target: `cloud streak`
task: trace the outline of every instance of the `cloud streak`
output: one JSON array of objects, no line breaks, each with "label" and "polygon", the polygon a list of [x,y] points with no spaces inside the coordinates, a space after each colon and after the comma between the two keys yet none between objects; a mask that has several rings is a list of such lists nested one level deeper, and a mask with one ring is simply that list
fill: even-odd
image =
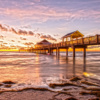
[{"label": "cloud streak", "polygon": [[[18,31],[11,27],[10,26],[7,28],[4,26],[0,24],[0,28],[2,31],[6,31],[11,32],[18,35],[29,36],[34,36],[39,38],[44,39],[55,41],[57,41],[55,38],[50,35],[45,35],[41,33],[33,33],[32,31],[28,31],[20,29]],[[26,38],[20,37],[21,40],[28,40]],[[3,38],[3,36],[0,36],[0,38]],[[15,42],[13,40],[10,41]]]},{"label": "cloud streak", "polygon": [[0,35],[0,39],[4,39],[4,36]]},{"label": "cloud streak", "polygon": [[35,34],[31,31],[28,31],[20,29],[17,30],[12,27],[8,26],[9,27],[3,26],[1,23],[0,25],[0,30],[3,31],[10,32],[14,33],[18,35],[22,35],[33,36]]},{"label": "cloud streak", "polygon": [[41,39],[45,39],[54,41],[58,41],[50,35],[41,35],[40,37]]},{"label": "cloud streak", "polygon": [[32,42],[27,42],[22,44],[25,44],[23,45],[30,46],[35,44]]},{"label": "cloud streak", "polygon": [[28,40],[26,38],[20,37],[21,40]]},{"label": "cloud streak", "polygon": [[1,24],[0,25],[0,30],[3,31],[8,31],[8,29]]},{"label": "cloud streak", "polygon": [[62,19],[69,20],[87,18],[94,18],[95,20],[99,18],[100,18],[100,10],[96,11],[98,10],[91,10],[93,9],[89,10],[91,9],[84,10],[86,9],[82,10],[84,9],[74,11],[73,9],[67,10],[68,9],[63,9],[59,8],[61,9],[54,8],[56,9],[42,6],[38,6],[33,9],[31,8],[30,10],[28,9],[23,10],[25,9],[20,9],[16,8],[14,9],[6,8],[8,9],[2,8],[0,8],[0,14],[3,15],[11,16],[15,18],[18,18],[22,20],[27,19],[29,19],[37,21],[42,22],[46,21],[50,19],[57,20]]}]

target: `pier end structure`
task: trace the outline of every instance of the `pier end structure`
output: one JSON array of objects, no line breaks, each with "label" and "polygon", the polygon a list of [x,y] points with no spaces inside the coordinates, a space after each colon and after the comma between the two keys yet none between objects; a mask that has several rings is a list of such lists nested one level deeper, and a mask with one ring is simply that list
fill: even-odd
[{"label": "pier end structure", "polygon": [[61,38],[62,40],[62,42],[70,41],[77,38],[81,37],[81,39],[84,35],[80,32],[77,30],[69,33],[68,33]]}]

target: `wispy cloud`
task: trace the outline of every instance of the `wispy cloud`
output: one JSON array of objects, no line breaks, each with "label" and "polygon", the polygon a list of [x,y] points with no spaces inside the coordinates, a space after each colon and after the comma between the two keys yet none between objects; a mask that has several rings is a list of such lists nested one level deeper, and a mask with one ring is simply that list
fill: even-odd
[{"label": "wispy cloud", "polygon": [[67,20],[71,20],[80,19],[92,18],[96,20],[98,18],[100,18],[100,9],[99,11],[95,10],[86,9],[88,10],[83,9],[74,11],[73,9],[67,10],[68,9],[63,9],[59,8],[61,9],[51,8],[42,6],[39,6],[35,7],[35,9],[29,9],[31,10],[27,9],[23,10],[25,9],[20,9],[16,8],[14,9],[6,8],[8,9],[2,8],[0,8],[0,14],[3,15],[11,16],[18,19],[19,18],[20,20],[29,19],[34,20],[38,22],[44,22],[50,19],[55,20],[63,19]]},{"label": "wispy cloud", "polygon": [[28,34],[31,36],[35,35],[34,34],[34,32],[30,31],[28,31]]},{"label": "wispy cloud", "polygon": [[[26,30],[18,29],[18,30],[14,29],[13,27],[10,27],[10,26],[9,27],[4,26],[2,24],[0,24],[0,29],[1,31],[6,31],[6,32],[8,31],[8,32],[11,32],[17,34],[17,35],[29,35],[29,36],[33,36],[34,34],[32,31],[26,31]],[[7,26],[8,26],[8,25]]]},{"label": "wispy cloud", "polygon": [[31,26],[29,25],[23,25],[25,26],[21,26],[21,28],[30,29],[31,29]]},{"label": "wispy cloud", "polygon": [[45,39],[50,40],[57,41],[55,38],[50,35],[41,35],[40,37],[41,39]]},{"label": "wispy cloud", "polygon": [[11,40],[11,42],[15,42],[15,40]]},{"label": "wispy cloud", "polygon": [[0,23],[0,30],[3,31],[8,31],[8,29],[2,25]]},{"label": "wispy cloud", "polygon": [[4,36],[0,35],[0,39],[4,39]]},{"label": "wispy cloud", "polygon": [[[28,31],[20,29],[17,30],[9,26],[7,29],[5,26],[1,25],[1,30],[3,31],[7,30],[5,31],[11,32],[20,36],[20,35],[27,36],[33,36],[41,39],[45,39],[55,41],[57,41],[55,38],[50,35],[46,35],[41,33],[33,33],[32,31]],[[21,40],[27,40],[27,38],[20,37]],[[12,40],[10,41],[14,42],[16,41]],[[0,37],[1,38],[3,38],[3,36]],[[8,26],[8,25],[7,24],[7,26]],[[30,42],[30,44],[31,44],[31,43]]]},{"label": "wispy cloud", "polygon": [[10,31],[13,33],[17,34],[17,32],[14,28],[10,28],[9,32]]},{"label": "wispy cloud", "polygon": [[35,44],[32,42],[27,42],[22,44],[25,44],[23,45],[30,46]]},{"label": "wispy cloud", "polygon": [[20,37],[21,40],[28,40],[26,38]]},{"label": "wispy cloud", "polygon": [[19,35],[27,35],[28,34],[27,31],[19,29],[17,33]]}]

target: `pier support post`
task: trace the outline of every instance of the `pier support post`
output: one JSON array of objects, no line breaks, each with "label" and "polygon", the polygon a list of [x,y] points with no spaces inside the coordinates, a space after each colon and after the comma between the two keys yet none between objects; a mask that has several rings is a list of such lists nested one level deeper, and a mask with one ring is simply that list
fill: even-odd
[{"label": "pier support post", "polygon": [[66,59],[68,59],[68,48],[66,48]]},{"label": "pier support post", "polygon": [[75,47],[73,47],[73,58],[75,58]]},{"label": "pier support post", "polygon": [[44,53],[44,48],[43,50],[43,55]]},{"label": "pier support post", "polygon": [[46,54],[46,50],[44,50],[45,55]]},{"label": "pier support post", "polygon": [[85,59],[86,56],[86,47],[84,47],[83,50],[83,55]]},{"label": "pier support post", "polygon": [[86,47],[84,47],[83,50],[83,64],[84,62],[83,67],[83,72],[86,72]]},{"label": "pier support post", "polygon": [[83,63],[83,72],[86,72],[86,58],[84,56]]},{"label": "pier support post", "polygon": [[49,47],[48,52],[51,56],[51,49]]},{"label": "pier support post", "polygon": [[60,51],[58,47],[57,46],[58,57],[58,59],[60,55]]},{"label": "pier support post", "polygon": [[51,48],[50,50],[50,56],[51,54]]},{"label": "pier support post", "polygon": [[39,53],[41,54],[41,49]]},{"label": "pier support post", "polygon": [[73,76],[75,76],[75,57],[73,57]]},{"label": "pier support post", "polygon": [[52,48],[51,53],[53,53],[53,49]]},{"label": "pier support post", "polygon": [[56,57],[58,52],[56,47],[56,49]]},{"label": "pier support post", "polygon": [[41,50],[41,55],[43,52],[43,50]]},{"label": "pier support post", "polygon": [[48,52],[49,54],[49,49],[47,50]]}]

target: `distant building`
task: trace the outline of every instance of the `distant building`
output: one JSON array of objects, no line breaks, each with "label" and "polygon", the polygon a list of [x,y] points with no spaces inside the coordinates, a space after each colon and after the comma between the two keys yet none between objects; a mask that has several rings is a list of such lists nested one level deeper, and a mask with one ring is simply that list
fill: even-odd
[{"label": "distant building", "polygon": [[77,30],[78,31],[74,31],[70,33],[69,33],[62,37],[62,41],[64,42],[65,41],[69,41],[75,38],[83,37],[84,35]]},{"label": "distant building", "polygon": [[41,47],[45,46],[43,47],[50,45],[51,43],[45,39],[43,40],[42,41],[37,43],[35,46],[36,47]]}]

